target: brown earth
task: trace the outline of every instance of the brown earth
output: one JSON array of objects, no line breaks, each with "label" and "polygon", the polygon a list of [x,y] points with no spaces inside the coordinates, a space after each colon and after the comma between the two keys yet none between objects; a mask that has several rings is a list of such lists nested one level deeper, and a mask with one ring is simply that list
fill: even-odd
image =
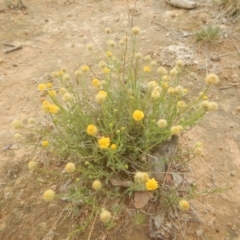
[{"label": "brown earth", "polygon": [[[89,63],[93,58],[86,49],[86,44],[91,42],[102,47],[105,43],[105,36],[104,29],[109,26],[113,31],[112,37],[117,41],[121,38],[129,27],[131,15],[126,1],[113,0],[89,1],[85,0],[79,1],[41,1],[33,0],[25,2],[27,8],[22,10],[16,9],[7,9],[4,4],[0,2],[0,18],[1,22],[0,27],[1,36],[0,41],[1,50],[0,57],[0,108],[1,112],[0,119],[0,186],[1,190],[0,201],[1,210],[0,215],[0,238],[5,240],[66,239],[69,232],[73,231],[79,222],[72,212],[65,209],[65,203],[59,200],[49,204],[43,202],[41,197],[46,188],[54,187],[53,183],[41,181],[43,176],[29,172],[27,168],[27,162],[33,159],[46,158],[45,154],[37,152],[30,147],[25,147],[15,144],[12,137],[14,132],[11,128],[11,122],[15,119],[24,119],[41,116],[39,104],[39,96],[36,90],[39,82],[47,79],[48,75],[64,66],[73,71],[82,64]],[[180,145],[184,147],[197,141],[204,142],[204,156],[200,157],[189,163],[188,179],[195,181],[199,189],[206,189],[212,191],[218,187],[223,189],[227,188],[231,189],[211,194],[201,194],[191,201],[192,210],[198,215],[199,222],[186,222],[177,239],[184,239],[235,240],[240,239],[239,235],[240,219],[240,179],[238,174],[240,170],[240,128],[239,124],[240,116],[237,108],[240,104],[239,84],[240,68],[240,30],[237,23],[227,21],[221,24],[222,17],[216,6],[208,4],[190,11],[171,7],[163,1],[137,1],[132,25],[138,25],[142,30],[140,38],[140,50],[144,55],[149,54],[158,62],[161,50],[170,45],[176,45],[183,44],[193,51],[192,56],[193,64],[186,67],[187,73],[183,83],[194,92],[199,92],[203,82],[206,72],[216,72],[222,81],[210,91],[209,97],[220,104],[219,111],[208,113],[198,125],[186,133],[180,140]],[[114,231],[108,231],[97,221],[90,239],[136,239],[140,240],[149,239],[148,232],[148,224],[138,224],[130,220],[124,220],[122,225]],[[203,26],[213,24],[222,26],[221,42],[217,46],[207,47],[196,44],[191,34]],[[22,44],[23,49],[6,54],[2,53],[7,44]],[[89,230],[84,235],[76,235],[75,239],[89,239]],[[199,228],[203,230],[203,236],[197,239],[196,232]],[[130,204],[130,211],[133,217],[135,211]],[[133,11],[134,1],[130,2],[130,10]],[[9,144],[13,144],[10,149],[6,149]]]}]

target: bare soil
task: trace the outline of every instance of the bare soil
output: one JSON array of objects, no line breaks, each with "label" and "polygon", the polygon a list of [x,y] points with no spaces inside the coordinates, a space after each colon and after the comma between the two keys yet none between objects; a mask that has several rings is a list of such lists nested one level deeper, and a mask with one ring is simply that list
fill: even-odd
[{"label": "bare soil", "polygon": [[[11,122],[15,119],[24,119],[41,116],[40,101],[36,86],[53,72],[64,66],[73,71],[82,64],[89,63],[93,57],[86,49],[86,44],[90,42],[94,45],[104,46],[105,42],[105,28],[110,27],[113,32],[112,36],[116,42],[124,35],[130,24],[129,20],[134,12],[133,25],[138,25],[142,30],[140,38],[140,51],[145,55],[150,54],[160,65],[161,51],[170,45],[183,45],[192,50],[192,64],[186,67],[187,73],[183,84],[194,92],[198,92],[204,83],[204,78],[207,72],[214,72],[219,75],[221,82],[211,90],[209,95],[210,99],[219,102],[219,111],[207,114],[203,120],[181,137],[180,144],[182,148],[197,141],[202,141],[204,145],[204,155],[189,163],[187,175],[189,181],[194,181],[199,189],[213,191],[217,188],[230,189],[210,194],[202,194],[190,201],[194,213],[198,217],[198,221],[185,221],[184,226],[176,239],[184,239],[235,240],[240,239],[239,233],[240,223],[240,179],[238,174],[240,170],[240,114],[237,108],[240,104],[239,78],[240,74],[240,35],[239,22],[225,21],[217,6],[208,4],[192,10],[175,9],[163,1],[136,1],[136,6],[134,11],[134,1],[129,1],[130,12],[126,1],[113,0],[89,1],[85,0],[79,1],[49,0],[41,1],[35,0],[29,1],[25,0],[26,9],[7,9],[4,3],[0,3],[0,30],[1,34],[0,41],[1,50],[0,55],[0,169],[0,239],[11,240],[67,239],[68,233],[75,230],[77,225],[81,224],[81,220],[70,211],[65,210],[66,203],[59,200],[49,204],[43,202],[41,195],[48,187],[54,187],[55,183],[45,181],[44,176],[34,173],[29,173],[27,166],[29,160],[48,157],[41,152],[37,152],[30,147],[18,145],[12,140],[14,132],[11,128]],[[74,239],[136,239],[141,240],[150,239],[148,221],[140,224],[136,221],[128,220],[122,218],[118,227],[114,230],[108,231],[97,220],[90,235],[90,227],[85,234],[76,235]],[[192,33],[204,26],[213,24],[221,26],[222,32],[219,44],[211,47],[201,46],[195,42]],[[22,44],[22,49],[4,55],[3,50],[7,49],[6,43],[15,45]],[[129,201],[129,211],[134,215],[132,200]],[[204,235],[197,237],[196,231],[201,229]]]}]

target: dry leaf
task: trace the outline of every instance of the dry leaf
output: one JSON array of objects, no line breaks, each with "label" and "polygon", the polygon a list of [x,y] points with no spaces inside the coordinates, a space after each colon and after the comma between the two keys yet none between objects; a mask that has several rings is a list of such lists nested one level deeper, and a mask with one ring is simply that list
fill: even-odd
[{"label": "dry leaf", "polygon": [[134,207],[138,209],[142,208],[148,203],[149,199],[151,199],[153,195],[153,193],[148,191],[138,191],[140,192],[135,192],[134,195]]}]

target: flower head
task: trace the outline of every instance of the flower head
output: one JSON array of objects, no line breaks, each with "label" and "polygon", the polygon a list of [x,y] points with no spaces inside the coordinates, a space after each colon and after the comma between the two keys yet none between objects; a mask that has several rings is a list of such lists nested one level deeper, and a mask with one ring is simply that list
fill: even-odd
[{"label": "flower head", "polygon": [[175,87],[175,93],[182,95],[184,91],[182,86],[179,86]]},{"label": "flower head", "polygon": [[153,177],[152,179],[148,179],[146,183],[145,182],[146,188],[146,189],[152,191],[157,189],[158,187],[158,183]]},{"label": "flower head", "polygon": [[18,133],[15,133],[13,137],[15,139],[13,140],[19,141],[23,139],[22,135]]},{"label": "flower head", "polygon": [[205,79],[205,82],[209,85],[214,85],[218,83],[219,81],[219,79],[217,75],[212,73],[210,74],[208,74]]},{"label": "flower head", "polygon": [[111,56],[112,58],[112,54],[113,55],[111,51],[107,51],[106,54],[106,56],[110,58]]},{"label": "flower head", "polygon": [[87,130],[86,130],[88,135],[94,136],[98,133],[98,129],[95,125],[91,124],[87,126]]},{"label": "flower head", "polygon": [[150,55],[146,55],[144,58],[145,61],[150,62],[152,58],[151,57]]},{"label": "flower head", "polygon": [[63,80],[67,82],[70,81],[71,78],[69,74],[64,74],[63,76]]},{"label": "flower head", "polygon": [[110,39],[107,43],[109,46],[114,48],[116,45],[115,41],[111,40]]},{"label": "flower head", "polygon": [[68,173],[73,173],[76,169],[76,168],[75,164],[70,162],[71,163],[67,163],[65,167],[65,171]]},{"label": "flower head", "polygon": [[172,126],[170,130],[171,131],[171,135],[181,135],[179,134],[183,131],[183,127],[180,125],[175,125],[177,126]]},{"label": "flower head", "polygon": [[69,93],[68,92],[64,94],[63,97],[62,97],[64,102],[71,102],[73,100],[73,96]]},{"label": "flower head", "polygon": [[22,122],[19,120],[14,120],[11,124],[12,128],[14,129],[18,129],[22,128]]},{"label": "flower head", "polygon": [[34,161],[30,161],[28,164],[28,169],[31,170],[32,170],[36,169],[38,165],[37,162]]},{"label": "flower head", "polygon": [[100,149],[105,149],[109,148],[110,144],[110,138],[108,137],[103,137],[98,140],[98,144]]},{"label": "flower head", "polygon": [[60,88],[59,91],[61,95],[64,95],[66,92],[67,94],[67,92],[66,88]]},{"label": "flower head", "polygon": [[167,121],[164,119],[159,119],[157,123],[158,127],[162,129],[166,127],[167,127]]},{"label": "flower head", "polygon": [[180,68],[184,66],[184,64],[182,60],[177,60],[176,62],[176,66],[180,67]]},{"label": "flower head", "polygon": [[148,66],[146,66],[143,68],[144,72],[149,73],[151,72],[151,68]]},{"label": "flower head", "polygon": [[148,181],[149,177],[148,173],[144,172],[139,172],[141,171],[137,172],[136,172],[134,177],[134,181],[138,183],[146,183]]},{"label": "flower head", "polygon": [[193,151],[194,155],[202,155],[203,154],[203,150],[202,147],[196,147],[196,149],[195,147]]},{"label": "flower head", "polygon": [[75,72],[75,76],[78,77],[82,76],[82,74],[83,74],[81,70],[77,69]]},{"label": "flower head", "polygon": [[89,67],[87,65],[83,65],[82,67],[81,65],[81,69],[84,73],[85,72],[89,71]]},{"label": "flower head", "polygon": [[171,87],[169,87],[167,91],[168,94],[174,94],[175,92],[175,88]]},{"label": "flower head", "polygon": [[179,73],[178,72],[176,68],[172,68],[174,69],[171,69],[169,74],[171,75],[169,76],[175,76]]},{"label": "flower head", "polygon": [[117,145],[115,144],[111,144],[110,148],[113,150],[116,150],[117,149]]},{"label": "flower head", "polygon": [[140,30],[141,29],[137,26],[134,26],[132,29],[132,33],[136,35],[139,34]]},{"label": "flower head", "polygon": [[151,94],[151,98],[154,99],[159,99],[160,97],[160,92],[158,90],[154,89]]},{"label": "flower head", "polygon": [[103,209],[101,213],[100,214],[100,220],[104,223],[106,223],[110,221],[112,217],[111,213],[108,211],[104,209]]},{"label": "flower head", "polygon": [[104,73],[106,74],[110,73],[110,69],[108,67],[104,67],[103,70]]},{"label": "flower head", "polygon": [[93,48],[92,44],[87,44],[86,47],[87,50],[92,51]]},{"label": "flower head", "polygon": [[148,81],[147,87],[150,91],[151,90],[157,86],[158,86],[157,82],[155,81],[150,81],[149,83]]},{"label": "flower head", "polygon": [[103,61],[100,61],[99,63],[99,67],[104,68],[108,65]]},{"label": "flower head", "polygon": [[51,78],[57,78],[59,76],[58,73],[59,72],[52,72],[51,76],[53,77]]},{"label": "flower head", "polygon": [[43,195],[43,199],[48,202],[52,201],[55,197],[55,192],[53,190],[49,189],[50,190],[45,191]]},{"label": "flower head", "polygon": [[41,142],[41,144],[43,147],[47,147],[49,144],[50,143],[46,140],[45,140]]},{"label": "flower head", "polygon": [[139,121],[140,121],[144,118],[144,114],[143,111],[140,110],[136,110],[134,111],[132,116],[134,120],[138,122]]},{"label": "flower head", "polygon": [[179,207],[182,211],[186,211],[189,210],[190,206],[189,202],[183,199],[184,200],[180,200],[179,203]]},{"label": "flower head", "polygon": [[97,95],[95,96],[95,100],[96,102],[101,104],[102,103],[106,100],[107,96],[107,92],[103,91],[99,91]]},{"label": "flower head", "polygon": [[92,80],[92,85],[95,87],[99,87],[100,85],[100,81],[99,80],[95,78],[95,79]]},{"label": "flower head", "polygon": [[92,188],[95,190],[100,190],[102,188],[102,184],[101,181],[97,180],[95,180],[92,185]]},{"label": "flower head", "polygon": [[50,82],[46,84],[47,88],[50,88],[54,85]]},{"label": "flower head", "polygon": [[106,28],[105,31],[105,33],[110,34],[112,32],[110,28]]},{"label": "flower head", "polygon": [[67,68],[66,67],[62,67],[61,70],[61,72],[66,73],[67,72]]},{"label": "flower head", "polygon": [[186,107],[186,103],[183,101],[178,101],[177,104],[177,108],[181,109]]},{"label": "flower head", "polygon": [[166,75],[167,75],[168,72],[167,71],[164,67],[159,67],[157,70],[158,73],[163,76]]},{"label": "flower head", "polygon": [[50,104],[48,107],[48,109],[49,113],[53,114],[57,114],[59,111],[59,107],[58,107],[54,104]]},{"label": "flower head", "polygon": [[142,58],[142,54],[139,52],[138,51],[135,55],[136,59],[141,59]]},{"label": "flower head", "polygon": [[212,111],[216,111],[218,108],[218,103],[214,102],[209,102],[207,106],[207,110]]},{"label": "flower head", "polygon": [[41,91],[45,90],[47,87],[47,85],[45,84],[39,84],[38,86],[38,90]]}]

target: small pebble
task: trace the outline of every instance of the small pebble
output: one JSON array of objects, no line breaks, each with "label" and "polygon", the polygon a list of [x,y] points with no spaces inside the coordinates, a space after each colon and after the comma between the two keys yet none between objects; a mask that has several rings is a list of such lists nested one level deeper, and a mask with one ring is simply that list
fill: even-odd
[{"label": "small pebble", "polygon": [[202,229],[198,229],[196,232],[197,237],[199,238],[203,236],[203,230]]}]

